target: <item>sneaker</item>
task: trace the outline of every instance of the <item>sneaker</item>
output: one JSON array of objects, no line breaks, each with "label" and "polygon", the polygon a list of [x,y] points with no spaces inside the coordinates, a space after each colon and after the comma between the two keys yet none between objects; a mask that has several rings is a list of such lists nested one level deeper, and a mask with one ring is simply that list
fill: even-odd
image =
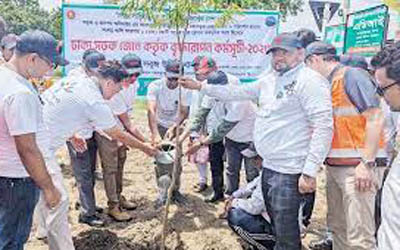
[{"label": "sneaker", "polygon": [[310,250],[332,250],[333,248],[333,244],[332,239],[328,238],[326,238],[319,241],[315,241],[311,242],[309,246]]},{"label": "sneaker", "polygon": [[88,225],[92,227],[103,227],[105,223],[104,222],[102,219],[94,215],[95,216],[84,216],[80,215],[79,218],[79,223],[83,223]]}]

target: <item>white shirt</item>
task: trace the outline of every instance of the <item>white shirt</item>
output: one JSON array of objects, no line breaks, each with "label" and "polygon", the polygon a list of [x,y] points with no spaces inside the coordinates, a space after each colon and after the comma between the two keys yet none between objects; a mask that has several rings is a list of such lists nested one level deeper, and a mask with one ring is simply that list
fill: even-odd
[{"label": "white shirt", "polygon": [[225,120],[231,122],[237,122],[233,129],[226,135],[226,137],[236,142],[251,142],[253,139],[254,121],[255,123],[256,114],[255,112],[256,108],[254,104],[250,101],[226,102],[219,101],[216,99],[205,96],[202,103],[202,107],[209,109],[211,109],[211,111],[220,121]]},{"label": "white shirt", "polygon": [[93,78],[89,79],[71,77],[62,80],[57,84],[48,89],[41,95],[45,103],[44,108],[44,119],[51,136],[51,141],[50,150],[52,154],[60,147],[75,133],[86,127],[93,127],[97,130],[104,130],[109,129],[117,125],[112,112],[110,108],[107,104]]},{"label": "white shirt", "polygon": [[306,67],[303,63],[282,75],[274,72],[255,82],[238,86],[217,86],[203,85],[202,90],[208,95],[225,101],[252,100],[259,104],[257,112],[253,137],[256,149],[263,159],[263,167],[285,174],[298,174],[302,173],[312,176],[316,176],[318,170],[329,152],[333,133],[332,103],[330,90],[326,79],[316,72]]},{"label": "white shirt", "polygon": [[[131,84],[130,83],[128,87],[123,87],[121,91],[115,95],[108,101],[107,102],[113,112],[114,115],[117,116],[122,115],[120,114],[128,113],[129,116],[131,116],[133,112],[133,106],[136,98],[137,86],[137,82],[133,84]],[[117,122],[120,127],[123,128],[123,125],[120,120],[116,117]]]},{"label": "white shirt", "polygon": [[[179,115],[178,112],[179,88],[171,89],[168,88],[166,82],[166,77],[158,80],[151,82],[148,88],[147,101],[156,101],[157,107],[157,114],[158,124],[166,128],[171,127],[177,120]],[[182,105],[188,107],[190,94],[188,90],[182,88]]]},{"label": "white shirt", "polygon": [[[82,65],[73,69],[68,73],[67,77],[71,78],[72,77],[76,77],[84,79],[90,78],[85,71],[84,67]],[[93,137],[94,128],[90,126],[87,126],[83,128],[78,132],[77,132],[81,137],[85,139],[89,139]]]},{"label": "white shirt", "polygon": [[0,77],[3,81],[0,84],[0,176],[12,178],[24,178],[29,176],[18,154],[13,136],[29,134],[34,133],[36,137],[36,141],[42,153],[47,151],[49,140],[48,134],[43,120],[42,111],[42,105],[40,101],[38,92],[34,88],[31,83],[20,75],[4,66],[0,66]]}]

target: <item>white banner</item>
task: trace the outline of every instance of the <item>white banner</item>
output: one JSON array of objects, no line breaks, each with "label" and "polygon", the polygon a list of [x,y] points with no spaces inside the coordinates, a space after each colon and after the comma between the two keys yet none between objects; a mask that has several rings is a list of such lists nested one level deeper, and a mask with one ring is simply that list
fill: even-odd
[{"label": "white banner", "polygon": [[[66,68],[69,70],[80,62],[84,51],[91,48],[96,49],[105,54],[108,59],[119,59],[127,53],[134,53],[142,58],[146,77],[156,78],[161,77],[164,72],[163,64],[166,60],[178,57],[178,49],[175,30],[168,29],[167,27],[155,28],[146,20],[135,17],[129,18],[123,17],[119,8],[114,6],[63,5],[63,35],[65,56],[72,63]],[[236,16],[234,22],[222,28],[216,28],[214,23],[219,14],[215,12],[206,12],[192,17],[191,24],[186,37],[184,60],[185,66],[185,73],[192,74],[194,70],[189,66],[196,55],[209,55],[215,59],[220,69],[237,76],[242,79],[253,79],[270,66],[266,52],[277,33],[279,24],[279,16],[277,12],[246,12],[242,15]]]}]

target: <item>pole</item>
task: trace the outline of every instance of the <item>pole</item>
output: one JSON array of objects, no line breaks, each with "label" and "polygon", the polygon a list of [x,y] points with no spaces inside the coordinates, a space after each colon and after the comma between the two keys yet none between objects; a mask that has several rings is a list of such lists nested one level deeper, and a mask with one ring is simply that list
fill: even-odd
[{"label": "pole", "polygon": [[343,12],[343,23],[345,23],[347,18],[348,13],[350,12],[351,0],[342,0]]}]

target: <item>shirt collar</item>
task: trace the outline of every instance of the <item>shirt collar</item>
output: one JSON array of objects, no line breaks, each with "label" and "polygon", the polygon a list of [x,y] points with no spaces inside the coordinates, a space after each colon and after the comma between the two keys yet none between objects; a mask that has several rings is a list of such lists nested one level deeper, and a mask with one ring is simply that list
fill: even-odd
[{"label": "shirt collar", "polygon": [[35,87],[32,83],[18,73],[3,65],[2,68],[6,70],[13,75],[14,75],[19,83],[25,86],[31,91],[35,94],[39,94],[38,90]]},{"label": "shirt collar", "polygon": [[288,71],[282,74],[277,73],[279,77],[289,77],[295,74],[301,69],[305,66],[304,62],[299,63],[297,66],[296,66]]}]

